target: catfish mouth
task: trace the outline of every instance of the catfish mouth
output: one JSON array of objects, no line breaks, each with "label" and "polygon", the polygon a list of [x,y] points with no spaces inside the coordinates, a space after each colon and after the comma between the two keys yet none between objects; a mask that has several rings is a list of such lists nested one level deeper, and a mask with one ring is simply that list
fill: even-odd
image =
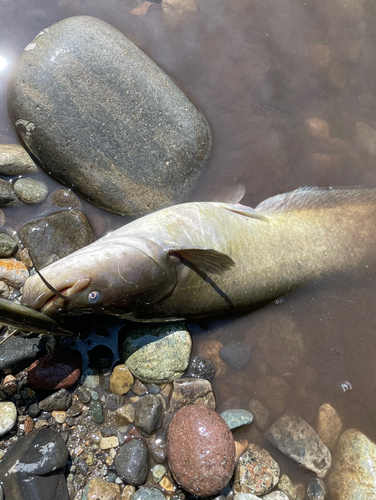
[{"label": "catfish mouth", "polygon": [[[91,282],[91,278],[88,276],[74,276],[50,286],[61,295],[58,295],[48,288],[43,283],[43,290],[40,289],[41,281],[39,277],[35,276],[35,281],[34,276],[28,280],[27,280],[24,287],[24,291],[22,299],[22,303],[30,307],[48,315],[54,314],[64,307],[64,304],[69,304],[69,298],[88,287]],[[63,295],[65,299],[60,296]]]}]

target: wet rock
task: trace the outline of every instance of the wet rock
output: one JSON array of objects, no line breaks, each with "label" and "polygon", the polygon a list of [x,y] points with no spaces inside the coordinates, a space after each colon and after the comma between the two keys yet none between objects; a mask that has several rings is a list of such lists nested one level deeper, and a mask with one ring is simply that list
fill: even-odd
[{"label": "wet rock", "polygon": [[139,489],[131,496],[131,500],[165,500],[165,497],[159,489],[151,487],[143,487]]},{"label": "wet rock", "polygon": [[66,421],[67,417],[67,412],[65,411],[52,411],[52,416],[55,420],[57,423],[62,424]]},{"label": "wet rock", "polygon": [[[261,498],[257,496],[250,493],[235,493],[234,498],[234,500],[258,500]],[[223,496],[223,499],[227,498]]]},{"label": "wet rock", "polygon": [[11,430],[15,424],[17,419],[17,411],[14,403],[10,402],[0,402],[0,436],[2,436]]},{"label": "wet rock", "polygon": [[258,316],[253,320],[248,337],[251,339],[257,338],[257,345],[264,356],[268,364],[278,373],[282,375],[297,368],[304,358],[305,350],[303,336],[297,323],[287,315],[283,309],[275,308],[269,310],[270,316],[267,317],[263,315]]},{"label": "wet rock", "polygon": [[327,122],[319,118],[313,118],[305,120],[305,124],[308,132],[315,137],[321,139],[328,139],[329,137],[329,126]]},{"label": "wet rock", "polygon": [[214,380],[215,374],[215,369],[214,365],[211,360],[204,358],[200,356],[196,356],[192,358],[189,368],[187,372],[187,376],[206,379],[210,381]]},{"label": "wet rock", "polygon": [[61,410],[65,411],[70,407],[72,399],[72,395],[64,388],[56,392],[39,402],[39,409],[46,411]]},{"label": "wet rock", "polygon": [[[170,382],[175,379],[181,377],[188,367],[192,345],[192,340],[190,335],[185,326],[180,323],[173,323],[165,325],[153,325],[139,326],[136,333],[127,338],[126,342],[123,349],[123,360],[135,377],[146,383],[156,383],[160,384]],[[128,357],[126,356],[132,347],[125,347],[130,344],[143,346]]]},{"label": "wet rock", "polygon": [[342,427],[342,423],[336,411],[330,404],[326,403],[319,408],[319,411],[317,423],[317,432],[319,436],[322,441],[329,449],[329,450],[333,450],[341,433]]},{"label": "wet rock", "polygon": [[123,364],[115,366],[115,367],[111,375],[110,382],[110,389],[112,393],[119,395],[127,394],[132,387],[134,382],[134,379],[129,369]]},{"label": "wet rock", "polygon": [[286,474],[282,475],[278,483],[278,488],[281,492],[285,493],[290,500],[295,500],[297,497],[297,490],[291,480]]},{"label": "wet rock", "polygon": [[140,429],[143,434],[148,436],[155,430],[160,428],[164,415],[164,409],[161,396],[151,394],[147,394],[141,398],[136,410],[135,415],[135,424],[138,429]]},{"label": "wet rock", "polygon": [[330,452],[313,429],[307,422],[297,415],[288,413],[278,419],[268,430],[268,440],[283,453],[300,464],[302,466],[316,473],[318,477],[324,478],[328,471],[331,465],[331,456]]},{"label": "wet rock", "polygon": [[132,387],[132,390],[137,396],[141,396],[147,393],[147,389],[146,385],[142,383],[139,379],[136,379]]},{"label": "wet rock", "polygon": [[198,496],[207,496],[215,494],[225,486],[231,478],[235,465],[235,448],[233,436],[224,420],[215,412],[204,406],[191,405],[180,409],[173,417],[168,428],[167,439],[167,452],[169,467],[175,479],[182,488]]},{"label": "wet rock", "polygon": [[228,369],[228,365],[221,359],[219,355],[219,350],[224,346],[218,341],[214,340],[206,340],[201,342],[198,346],[198,350],[197,354],[212,361],[215,367],[215,371],[217,376],[225,373]]},{"label": "wet rock", "polygon": [[98,345],[88,351],[87,353],[91,367],[95,369],[100,373],[104,372],[110,368],[113,362],[113,352],[108,346],[104,345]]},{"label": "wet rock", "polygon": [[121,494],[120,485],[112,483],[101,478],[95,478],[90,480],[86,486],[83,495],[83,500],[96,500],[98,499],[103,500],[121,500]]},{"label": "wet rock", "polygon": [[24,246],[31,250],[33,259],[36,264],[40,269],[91,243],[95,240],[93,231],[86,217],[82,212],[75,210],[64,210],[39,219],[35,219],[24,224],[20,230],[20,237]]},{"label": "wet rock", "polygon": [[90,402],[91,398],[90,392],[87,388],[82,386],[83,385],[79,385],[75,388],[74,393],[77,397],[78,397],[81,402],[81,403],[86,404]]},{"label": "wet rock", "polygon": [[[66,19],[49,27],[30,43],[18,61],[9,90],[9,106],[15,125],[25,144],[42,166],[61,182],[77,191],[94,204],[119,215],[140,215],[177,202],[190,190],[209,157],[211,146],[211,135],[206,120],[198,109],[174,82],[125,36],[107,23],[92,17],[80,16]],[[49,106],[41,105],[40,95]],[[57,65],[55,58],[57,53],[59,61]]]},{"label": "wet rock", "polygon": [[53,390],[71,387],[78,381],[81,373],[81,356],[78,351],[64,350],[58,350],[44,356],[36,361],[29,367],[28,376],[28,381],[31,386],[38,389]]},{"label": "wet rock", "polygon": [[262,430],[265,430],[269,425],[269,410],[261,403],[258,400],[252,399],[249,402],[248,407],[254,417],[254,425],[255,425]]},{"label": "wet rock", "polygon": [[24,203],[29,204],[36,204],[40,203],[45,200],[48,194],[48,187],[44,182],[33,179],[27,178],[21,178],[16,180],[13,184],[13,188],[15,193]]},{"label": "wet rock", "polygon": [[35,172],[38,170],[32,159],[25,149],[22,146],[14,144],[0,144],[0,174],[14,176]]},{"label": "wet rock", "polygon": [[331,473],[328,479],[328,483],[330,498],[334,500],[372,500],[376,499],[376,479],[375,475],[376,463],[376,445],[363,434],[359,431],[355,429],[349,429],[343,433],[339,439],[335,452]]},{"label": "wet rock", "polygon": [[229,409],[224,411],[219,415],[224,419],[231,430],[244,425],[250,424],[253,420],[253,415],[246,410],[240,409]]},{"label": "wet rock", "polygon": [[94,389],[98,388],[100,380],[99,377],[98,371],[93,369],[89,368],[83,372],[81,379],[82,386],[89,389]]},{"label": "wet rock", "polygon": [[173,383],[173,391],[170,402],[168,412],[173,413],[184,406],[193,404],[206,406],[214,411],[215,407],[215,399],[212,387],[209,381],[205,379],[191,378],[186,378],[175,380]]},{"label": "wet rock", "polygon": [[17,387],[17,382],[16,378],[12,375],[8,375],[4,378],[3,385],[3,389],[4,393],[9,395],[14,394],[15,391],[16,393]]},{"label": "wet rock", "polygon": [[290,393],[290,387],[287,381],[281,377],[267,376],[259,380],[253,385],[254,393],[262,396],[263,401],[269,410],[279,413],[285,410]]},{"label": "wet rock", "polygon": [[166,467],[162,466],[164,465],[156,464],[153,468],[152,472],[153,478],[153,479],[155,482],[159,482],[167,471]]},{"label": "wet rock", "polygon": [[284,493],[280,491],[276,491],[269,493],[270,494],[264,496],[263,499],[270,500],[289,500],[289,497]]},{"label": "wet rock", "polygon": [[7,207],[13,205],[17,203],[18,199],[16,195],[13,190],[12,184],[8,182],[3,179],[0,178],[0,207],[2,208]]},{"label": "wet rock", "polygon": [[222,360],[230,366],[233,370],[237,370],[243,368],[247,364],[250,359],[251,355],[251,348],[248,343],[244,342],[231,341],[219,350],[219,355]]},{"label": "wet rock", "polygon": [[68,456],[68,451],[64,440],[61,435],[52,429],[47,428],[34,431],[25,436],[18,439],[0,462],[0,480],[3,484],[5,497],[10,499],[25,500],[35,499],[46,500],[53,498],[59,498],[59,500],[69,500],[69,497],[64,474],[56,471],[65,466]]},{"label": "wet rock", "polygon": [[8,297],[10,293],[10,289],[8,285],[5,282],[1,281],[0,282],[0,297],[2,298],[6,298]]},{"label": "wet rock", "polygon": [[11,337],[4,343],[0,345],[0,373],[7,373],[11,372],[16,373],[37,358],[41,357],[45,352],[46,347],[44,342],[42,342],[40,338],[22,338],[19,334]]},{"label": "wet rock", "polygon": [[235,441],[236,455],[235,460],[236,458],[236,463],[238,463],[240,456],[245,452],[248,447],[249,443],[246,439],[243,439],[239,441]]},{"label": "wet rock", "polygon": [[326,490],[324,483],[321,479],[317,478],[311,478],[308,485],[307,492],[307,500],[325,500]]},{"label": "wet rock", "polygon": [[100,441],[100,448],[103,450],[105,450],[118,447],[119,445],[119,441],[117,437],[115,436],[110,436],[108,437],[102,437]]},{"label": "wet rock", "polygon": [[115,457],[114,463],[117,473],[122,480],[128,484],[135,486],[141,485],[145,482],[148,470],[147,459],[148,461],[148,456],[147,445],[140,439],[134,439],[121,446]]},{"label": "wet rock", "polygon": [[82,206],[80,201],[73,191],[69,189],[62,188],[53,192],[50,197],[51,201],[56,207],[81,210]]},{"label": "wet rock", "polygon": [[112,411],[114,411],[121,407],[124,403],[124,398],[125,397],[114,394],[108,394],[106,397],[105,404],[108,409]]},{"label": "wet rock", "polygon": [[240,458],[235,470],[234,483],[233,487],[235,492],[251,493],[257,495],[264,495],[272,490],[277,484],[279,480],[280,470],[277,463],[266,450],[254,444],[250,444],[248,449]]},{"label": "wet rock", "polygon": [[166,431],[167,432],[166,425],[156,432],[153,442],[151,444],[150,449],[152,457],[157,463],[162,463],[165,461],[167,454]]},{"label": "wet rock", "polygon": [[26,266],[21,262],[17,260],[12,258],[6,259],[0,259],[0,280],[4,281],[8,286],[18,289],[22,287],[26,280],[29,276],[29,272]]},{"label": "wet rock", "polygon": [[124,426],[134,422],[135,418],[135,409],[133,405],[131,404],[127,404],[123,406],[122,406],[116,410],[116,414],[115,417],[120,426]]},{"label": "wet rock", "polygon": [[90,413],[93,419],[96,424],[101,425],[104,421],[104,415],[102,406],[100,402],[98,401],[93,401],[90,405]]},{"label": "wet rock", "polygon": [[11,257],[16,251],[19,243],[5,233],[0,233],[0,258],[4,258]]}]

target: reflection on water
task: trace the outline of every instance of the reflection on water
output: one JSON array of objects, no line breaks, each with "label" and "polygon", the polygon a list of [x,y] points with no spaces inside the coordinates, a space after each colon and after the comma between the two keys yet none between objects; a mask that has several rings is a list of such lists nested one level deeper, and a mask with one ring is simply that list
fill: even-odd
[{"label": "reflection on water", "polygon": [[[243,203],[254,206],[268,196],[304,185],[376,185],[376,71],[375,4],[364,0],[281,0],[277,2],[270,0],[164,0],[156,2],[129,0],[63,0],[59,3],[40,0],[5,0],[0,7],[0,55],[7,61],[13,61],[38,32],[59,19],[78,14],[94,15],[108,21],[127,35],[148,54],[191,95],[207,117],[213,131],[214,147],[209,167],[189,200],[198,200],[239,198],[245,188]],[[206,331],[194,325],[196,353],[208,338],[225,344],[231,340],[246,340],[252,347],[251,362],[241,371],[226,370],[214,381],[220,409],[232,397],[234,405],[246,406],[252,397],[269,406],[273,419],[287,409],[295,411],[314,426],[319,405],[328,402],[337,409],[346,427],[355,427],[376,440],[374,421],[376,399],[375,270],[369,269],[367,274],[359,271],[341,281],[332,279],[292,294],[280,306],[271,305],[246,317],[211,323]],[[0,143],[16,142],[17,138],[8,118],[5,99],[11,63],[0,70]],[[7,224],[16,229],[25,220],[41,213],[42,207],[9,209]],[[91,221],[98,216],[106,221],[106,230],[122,225],[124,219],[106,214],[83,203]],[[254,428],[238,431],[237,437],[263,442],[262,434]],[[281,458],[282,468],[293,477],[300,473],[285,459]],[[352,390],[343,393],[341,383],[351,382]],[[278,387],[278,397],[272,397],[273,385]],[[58,183],[41,177],[53,187]]]}]

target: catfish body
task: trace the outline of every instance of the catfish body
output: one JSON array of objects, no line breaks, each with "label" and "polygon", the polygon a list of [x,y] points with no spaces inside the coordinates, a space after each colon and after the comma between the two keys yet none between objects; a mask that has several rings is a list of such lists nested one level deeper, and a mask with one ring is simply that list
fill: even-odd
[{"label": "catfish body", "polygon": [[26,280],[22,302],[49,315],[100,312],[141,320],[189,319],[247,310],[268,302],[307,282],[332,273],[343,273],[359,265],[372,265],[375,259],[374,238],[376,227],[376,190],[371,188],[303,188],[267,199],[256,207],[256,211],[243,206],[211,202],[188,203],[167,208],[134,221],[78,251],[42,269],[43,276],[54,288],[66,296],[66,300],[54,295],[36,274]]}]

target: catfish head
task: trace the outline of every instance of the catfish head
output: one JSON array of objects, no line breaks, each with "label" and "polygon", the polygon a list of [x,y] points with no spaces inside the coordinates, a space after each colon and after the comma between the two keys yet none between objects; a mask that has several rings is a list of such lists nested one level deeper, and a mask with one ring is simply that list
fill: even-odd
[{"label": "catfish head", "polygon": [[22,301],[23,304],[51,316],[62,314],[100,313],[121,315],[144,309],[149,305],[158,302],[171,293],[176,284],[177,278],[176,264],[173,257],[164,246],[146,238],[138,237],[120,237],[103,238],[42,269],[40,273],[44,279],[36,274],[28,278],[24,286]]}]

